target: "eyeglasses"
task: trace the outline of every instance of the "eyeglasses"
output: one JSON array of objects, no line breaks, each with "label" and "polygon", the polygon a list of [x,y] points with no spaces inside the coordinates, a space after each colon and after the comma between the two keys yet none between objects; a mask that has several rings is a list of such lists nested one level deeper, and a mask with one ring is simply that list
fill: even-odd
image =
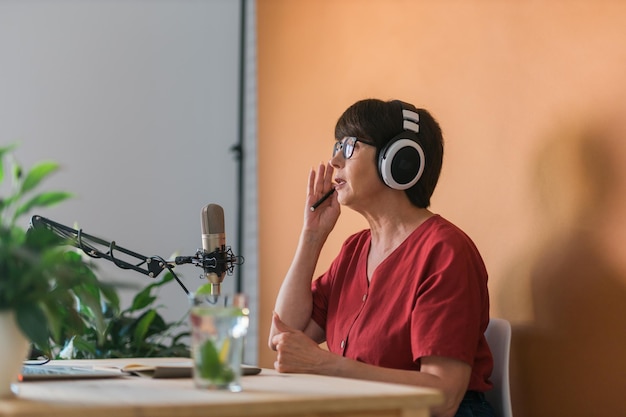
[{"label": "eyeglasses", "polygon": [[345,159],[349,159],[352,157],[355,147],[356,143],[359,142],[372,146],[376,146],[374,143],[362,140],[355,137],[345,137],[342,141],[338,141],[334,143],[333,150],[333,157],[341,150]]}]

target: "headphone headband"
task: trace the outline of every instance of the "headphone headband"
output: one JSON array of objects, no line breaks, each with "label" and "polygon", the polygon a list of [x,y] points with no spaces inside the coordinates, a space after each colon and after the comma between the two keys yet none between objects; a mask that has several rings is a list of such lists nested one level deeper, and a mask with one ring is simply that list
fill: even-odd
[{"label": "headphone headband", "polygon": [[416,133],[419,133],[419,115],[417,112],[407,109],[403,107],[402,113],[403,115],[403,128],[406,130],[410,130]]}]

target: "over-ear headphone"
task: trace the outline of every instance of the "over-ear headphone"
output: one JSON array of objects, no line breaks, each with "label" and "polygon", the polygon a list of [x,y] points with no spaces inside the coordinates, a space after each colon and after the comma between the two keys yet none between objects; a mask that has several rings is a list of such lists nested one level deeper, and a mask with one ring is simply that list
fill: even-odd
[{"label": "over-ear headphone", "polygon": [[419,115],[416,110],[411,109],[404,103],[402,103],[403,131],[391,139],[387,145],[379,152],[378,165],[380,175],[385,184],[393,189],[401,190],[405,190],[411,187],[417,183],[423,173],[425,164],[425,158],[423,150],[419,143],[418,135],[419,129]]}]

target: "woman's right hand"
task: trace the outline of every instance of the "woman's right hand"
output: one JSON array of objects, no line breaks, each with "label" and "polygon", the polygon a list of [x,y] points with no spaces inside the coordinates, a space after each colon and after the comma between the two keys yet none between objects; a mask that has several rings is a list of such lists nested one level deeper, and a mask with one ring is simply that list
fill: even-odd
[{"label": "woman's right hand", "polygon": [[340,214],[340,205],[337,199],[337,194],[333,193],[321,204],[314,210],[310,208],[326,193],[331,190],[334,186],[332,181],[334,169],[330,164],[320,163],[316,171],[312,168],[309,175],[308,184],[308,189],[305,208],[303,231],[310,233],[323,235],[325,237],[331,232],[335,225]]}]

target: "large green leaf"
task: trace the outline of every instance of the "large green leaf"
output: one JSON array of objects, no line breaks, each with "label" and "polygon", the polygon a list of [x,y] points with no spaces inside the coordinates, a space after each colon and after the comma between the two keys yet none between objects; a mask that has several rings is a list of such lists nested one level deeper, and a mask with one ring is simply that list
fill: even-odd
[{"label": "large green leaf", "polygon": [[21,189],[21,193],[24,194],[28,192],[38,186],[41,182],[44,179],[54,172],[58,170],[60,166],[58,163],[50,161],[45,161],[37,164],[28,171],[22,183]]},{"label": "large green leaf", "polygon": [[15,211],[14,218],[15,219],[31,210],[36,207],[48,207],[59,203],[72,197],[73,196],[71,193],[59,191],[52,191],[50,192],[44,192],[35,196],[22,205]]},{"label": "large green leaf", "polygon": [[98,340],[100,344],[104,341],[105,323],[101,308],[100,295],[98,291],[94,292],[90,290],[91,286],[85,285],[75,287],[74,291],[83,304],[87,305],[91,311],[98,335]]},{"label": "large green leaf", "polygon": [[112,310],[111,313],[116,314],[119,312],[120,306],[120,299],[118,295],[114,286],[110,284],[105,283],[101,283],[100,288],[102,292],[103,297],[108,301],[107,307]]},{"label": "large green leaf", "polygon": [[[75,352],[87,352],[92,356],[96,354],[97,350],[96,344],[83,339],[82,337],[76,337],[73,339],[74,349]],[[84,357],[88,355],[80,355]]]},{"label": "large green leaf", "polygon": [[145,338],[149,328],[156,315],[156,310],[149,310],[140,318],[135,329],[134,334],[134,339],[136,342],[143,341]]},{"label": "large green leaf", "polygon": [[40,306],[34,303],[24,303],[16,307],[15,313],[18,325],[21,330],[28,339],[46,351],[49,346],[48,340],[49,336],[46,317]]},{"label": "large green leaf", "polygon": [[137,293],[133,299],[132,304],[129,310],[132,311],[137,311],[142,309],[153,303],[156,299],[156,297],[151,295],[152,285],[148,286],[138,293]]},{"label": "large green leaf", "polygon": [[80,315],[76,310],[76,299],[72,293],[57,287],[52,290],[49,296],[43,301],[44,311],[48,319],[48,329],[49,335],[55,342],[59,342],[66,338],[79,334],[84,330],[85,326]]},{"label": "large green leaf", "polygon": [[47,262],[55,262],[59,257],[61,251],[49,250],[44,249],[54,248],[62,242],[61,238],[48,229],[46,228],[38,228],[36,229],[29,229],[24,235],[25,238],[24,243],[27,248],[40,252],[43,251],[43,256]]},{"label": "large green leaf", "polygon": [[146,337],[150,337],[150,336],[162,334],[167,331],[169,325],[165,321],[161,315],[156,312],[156,310],[152,310],[156,313],[145,336]]}]

